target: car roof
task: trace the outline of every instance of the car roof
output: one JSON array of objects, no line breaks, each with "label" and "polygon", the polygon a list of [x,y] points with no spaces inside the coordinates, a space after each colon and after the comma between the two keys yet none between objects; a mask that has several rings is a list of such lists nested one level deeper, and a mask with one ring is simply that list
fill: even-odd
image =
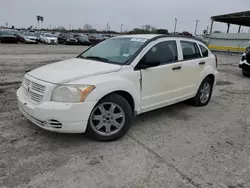
[{"label": "car roof", "polygon": [[126,35],[116,36],[116,38],[126,37],[131,38],[139,38],[152,39],[158,36],[161,36],[158,34],[135,34],[133,35]]},{"label": "car roof", "polygon": [[114,37],[115,38],[125,38],[123,37],[132,38],[144,38],[152,41],[156,40],[160,38],[169,38],[167,37],[176,38],[188,39],[191,40],[198,41],[206,45],[204,41],[197,37],[193,36],[178,35],[174,34],[167,34],[169,35],[165,34],[136,34],[132,35],[122,35]]}]

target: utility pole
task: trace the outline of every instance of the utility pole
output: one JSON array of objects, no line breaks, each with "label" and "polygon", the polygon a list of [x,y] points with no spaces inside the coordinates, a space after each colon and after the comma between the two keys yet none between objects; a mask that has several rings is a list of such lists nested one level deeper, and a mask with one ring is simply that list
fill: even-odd
[{"label": "utility pole", "polygon": [[123,25],[124,24],[121,24],[120,33],[122,33]]},{"label": "utility pole", "polygon": [[176,29],[178,20],[176,17],[175,19],[174,32],[175,33],[176,33]]},{"label": "utility pole", "polygon": [[197,33],[198,23],[201,21],[197,20],[194,22],[196,22],[195,27],[195,36]]}]

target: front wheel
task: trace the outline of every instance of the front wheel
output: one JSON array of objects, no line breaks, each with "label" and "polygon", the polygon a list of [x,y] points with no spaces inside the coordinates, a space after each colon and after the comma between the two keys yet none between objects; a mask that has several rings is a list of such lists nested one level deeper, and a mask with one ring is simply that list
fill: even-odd
[{"label": "front wheel", "polygon": [[206,106],[209,102],[212,95],[213,86],[213,82],[211,78],[208,77],[204,79],[201,84],[196,95],[193,99],[191,99],[193,105],[196,106]]},{"label": "front wheel", "polygon": [[126,134],[130,127],[132,116],[132,110],[130,105],[126,99],[119,95],[113,94],[111,94],[104,98],[95,106],[90,115],[87,130],[86,132],[88,136],[92,139],[102,141],[111,141],[116,140],[122,137]]}]

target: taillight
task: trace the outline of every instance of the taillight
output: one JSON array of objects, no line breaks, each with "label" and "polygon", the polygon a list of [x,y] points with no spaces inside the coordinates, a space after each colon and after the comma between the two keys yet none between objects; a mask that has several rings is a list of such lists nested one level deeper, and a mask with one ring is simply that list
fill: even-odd
[{"label": "taillight", "polygon": [[217,55],[215,55],[216,67],[217,69],[218,64],[218,60]]}]

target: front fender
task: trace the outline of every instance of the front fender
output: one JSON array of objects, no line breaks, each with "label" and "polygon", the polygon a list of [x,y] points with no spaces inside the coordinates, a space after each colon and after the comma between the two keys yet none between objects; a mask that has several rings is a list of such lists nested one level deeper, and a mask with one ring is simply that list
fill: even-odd
[{"label": "front fender", "polygon": [[78,80],[73,83],[74,84],[95,85],[96,88],[89,94],[85,100],[87,102],[99,101],[100,99],[109,94],[118,91],[124,91],[130,94],[132,97],[134,101],[135,109],[133,110],[136,110],[140,108],[140,83],[138,78],[136,74],[132,74],[128,75],[121,74],[117,73],[119,74],[111,74],[101,75],[83,79]]}]

